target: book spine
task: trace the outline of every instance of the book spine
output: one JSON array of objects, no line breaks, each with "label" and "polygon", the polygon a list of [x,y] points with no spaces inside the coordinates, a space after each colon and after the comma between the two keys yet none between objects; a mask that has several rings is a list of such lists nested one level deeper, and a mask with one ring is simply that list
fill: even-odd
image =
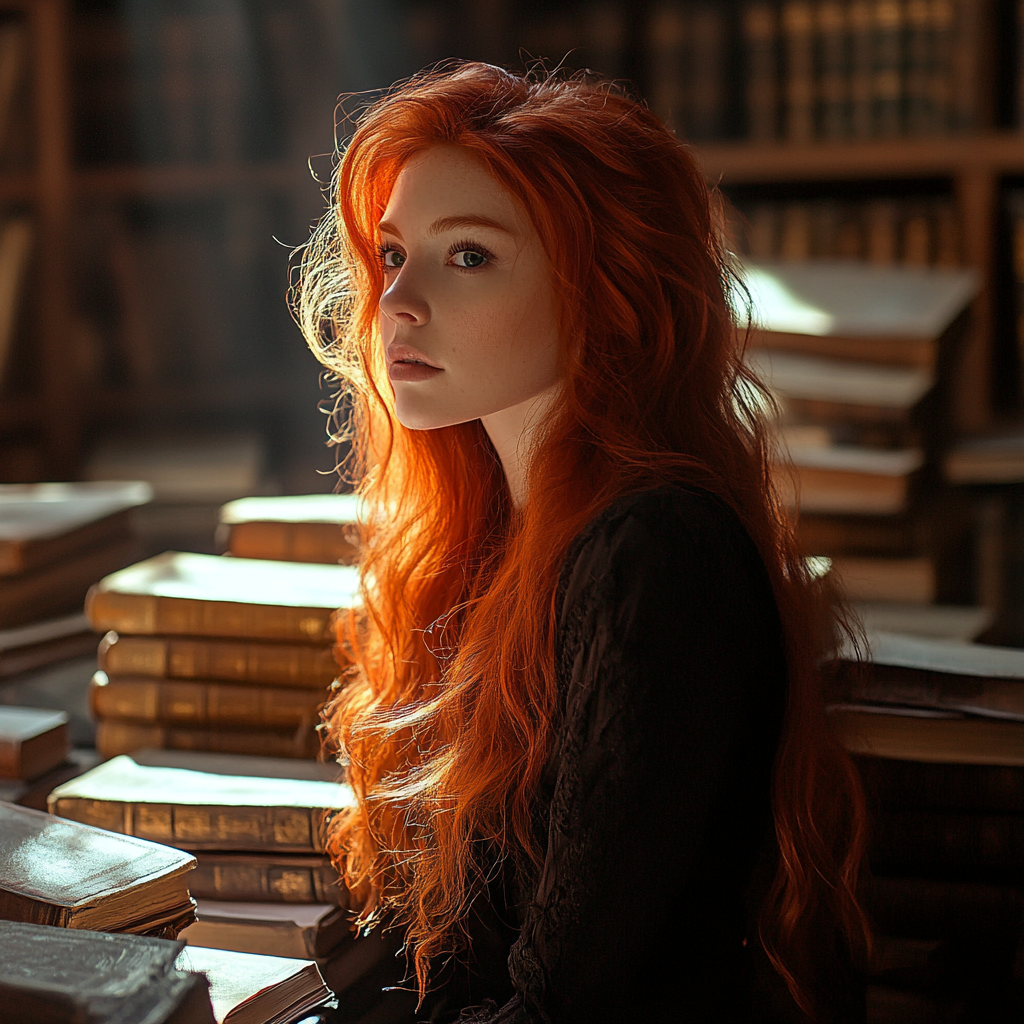
[{"label": "book spine", "polygon": [[320,747],[318,735],[312,727],[288,731],[254,730],[242,731],[145,724],[103,719],[96,724],[96,748],[105,759],[146,747],[161,749],[186,750],[278,757],[315,758],[319,753]]},{"label": "book spine", "polygon": [[50,813],[72,820],[187,850],[220,850],[324,854],[322,828],[323,811],[318,809],[283,807],[199,806],[88,800],[69,796],[50,801]]},{"label": "book spine", "polygon": [[874,23],[873,93],[874,121],[877,136],[891,139],[902,134],[903,123],[902,112],[903,86],[903,36],[904,14],[903,4],[897,0],[876,0],[873,11]]},{"label": "book spine", "polygon": [[967,814],[958,814],[923,811],[902,811],[898,812],[884,812],[878,817],[872,855],[872,863],[892,869],[990,868],[1016,869],[1024,867],[1024,816]]},{"label": "book spine", "polygon": [[688,135],[695,140],[714,140],[723,137],[725,128],[726,84],[725,76],[726,62],[726,13],[722,5],[717,3],[701,2],[692,5],[689,14],[689,31],[690,39],[688,69],[690,107]]},{"label": "book spine", "polygon": [[253,688],[239,685],[152,679],[110,678],[102,670],[94,675],[89,692],[90,706],[94,717],[158,724],[202,727],[287,729],[315,725],[317,713],[327,697],[326,690],[302,690],[265,687]]},{"label": "book spine", "polygon": [[263,684],[308,689],[327,687],[341,672],[332,647],[234,642],[227,640],[197,640],[136,636],[120,636],[110,632],[101,643],[98,655],[98,667],[110,675]]},{"label": "book spine", "polygon": [[906,7],[906,52],[905,97],[906,129],[908,134],[919,136],[933,134],[936,129],[930,85],[933,72],[934,44],[930,6],[928,0],[908,0]]},{"label": "book spine", "polygon": [[175,635],[273,640],[312,643],[324,643],[334,641],[330,625],[332,613],[324,609],[279,607],[228,602],[203,601],[145,595],[120,594],[97,587],[91,589],[86,601],[86,613],[94,630],[101,632],[112,630],[120,634]]},{"label": "book spine", "polygon": [[772,141],[779,137],[779,31],[778,12],[774,4],[759,0],[744,6],[742,27],[745,44],[747,73],[746,84],[746,103],[747,137],[753,141]]},{"label": "book spine", "polygon": [[836,140],[847,137],[850,133],[849,113],[850,65],[850,38],[846,5],[840,0],[821,0],[816,7],[816,21],[818,42],[819,118],[820,135],[825,139]]},{"label": "book spine", "polygon": [[340,884],[337,871],[327,861],[318,861],[307,865],[295,862],[275,864],[271,862],[245,863],[237,858],[220,858],[215,854],[199,854],[197,869],[189,874],[189,889],[194,898],[254,902],[277,902],[307,904],[318,903],[331,903],[343,906],[347,905],[347,890]]},{"label": "book spine", "polygon": [[230,528],[228,547],[231,554],[237,557],[290,561],[352,565],[358,561],[359,547],[355,526],[347,524],[307,524],[268,522],[249,522],[234,525]]},{"label": "book spine", "polygon": [[848,10],[848,21],[850,28],[851,75],[850,80],[851,112],[851,129],[854,137],[864,139],[872,137],[875,133],[873,98],[874,51],[873,14],[871,0],[852,0]]},{"label": "book spine", "polygon": [[1024,769],[1011,766],[931,763],[883,758],[862,757],[857,761],[865,789],[873,803],[882,810],[933,810],[1007,814],[1021,813],[1024,803]]},{"label": "book spine", "polygon": [[652,11],[648,27],[648,44],[651,106],[666,123],[680,134],[689,132],[688,109],[689,98],[684,85],[684,69],[687,57],[686,41],[688,32],[685,6],[678,0],[662,0]]},{"label": "book spine", "polygon": [[[1018,364],[1024,374],[1024,192],[1013,192],[1009,198],[1009,207],[1011,219],[1012,264],[1014,284],[1013,292]],[[1024,51],[1020,57],[1024,67]]]},{"label": "book spine", "polygon": [[983,22],[987,7],[985,0],[956,0],[952,20],[951,101],[951,126],[953,131],[963,133],[974,131],[981,125],[980,93],[983,56],[980,51],[983,34]]},{"label": "book spine", "polygon": [[805,202],[787,203],[782,213],[779,256],[790,262],[804,262],[811,256],[811,221],[809,204]]},{"label": "book spine", "polygon": [[58,905],[0,886],[0,919],[25,923],[69,928],[72,918],[72,908]]},{"label": "book spine", "polygon": [[808,143],[814,138],[815,85],[814,62],[814,22],[812,5],[804,0],[787,0],[782,9],[782,29],[785,57],[785,138],[792,143]]}]

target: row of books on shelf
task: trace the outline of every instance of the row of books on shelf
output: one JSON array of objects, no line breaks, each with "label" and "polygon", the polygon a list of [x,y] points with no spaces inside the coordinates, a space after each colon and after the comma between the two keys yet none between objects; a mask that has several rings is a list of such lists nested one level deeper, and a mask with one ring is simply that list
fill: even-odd
[{"label": "row of books on shelf", "polygon": [[950,199],[913,197],[850,201],[832,198],[770,202],[738,203],[730,212],[730,243],[737,253],[756,261],[780,259],[789,261],[832,260],[863,261],[880,266],[957,267],[964,263],[956,208]]}]

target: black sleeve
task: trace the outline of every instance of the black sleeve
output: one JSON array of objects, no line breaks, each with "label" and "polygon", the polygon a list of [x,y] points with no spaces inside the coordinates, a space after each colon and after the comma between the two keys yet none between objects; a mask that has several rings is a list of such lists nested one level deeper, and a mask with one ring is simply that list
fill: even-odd
[{"label": "black sleeve", "polygon": [[750,969],[744,890],[769,821],[769,779],[784,703],[785,667],[777,613],[763,563],[731,510],[705,492],[664,488],[621,501],[600,519],[569,568],[560,616],[560,665],[566,684],[565,707],[552,791],[548,845],[534,904],[526,909],[524,927],[508,961],[517,995],[480,1021],[550,1021],[559,1023],[749,1019]]}]

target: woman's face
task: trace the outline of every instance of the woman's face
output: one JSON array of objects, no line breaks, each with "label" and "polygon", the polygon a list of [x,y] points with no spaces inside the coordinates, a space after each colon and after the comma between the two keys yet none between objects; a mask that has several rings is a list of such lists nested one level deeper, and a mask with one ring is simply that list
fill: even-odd
[{"label": "woman's face", "polygon": [[410,429],[432,429],[486,417],[533,398],[559,381],[558,319],[550,264],[526,210],[490,174],[476,157],[458,147],[437,145],[411,158],[399,175],[380,225],[384,288],[380,302],[382,338],[399,421]]}]

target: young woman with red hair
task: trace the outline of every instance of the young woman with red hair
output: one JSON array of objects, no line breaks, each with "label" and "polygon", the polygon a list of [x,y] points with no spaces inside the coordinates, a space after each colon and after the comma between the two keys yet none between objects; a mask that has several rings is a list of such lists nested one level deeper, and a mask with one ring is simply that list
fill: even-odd
[{"label": "young woman with red hair", "polygon": [[855,771],[828,728],[820,684],[838,635],[826,599],[799,557],[770,479],[763,391],[745,370],[728,294],[732,284],[707,185],[687,150],[649,111],[606,84],[522,76],[470,62],[417,76],[363,112],[334,178],[332,207],[304,255],[297,311],[308,341],[351,400],[352,470],[372,515],[362,562],[364,611],[341,628],[353,667],[325,716],[327,742],[345,766],[358,804],[329,823],[329,846],[367,926],[379,921],[399,930],[420,1003],[416,1010],[387,992],[374,1019],[499,1022],[853,1021],[864,1018],[860,966],[870,937],[855,895],[865,818]]}]

